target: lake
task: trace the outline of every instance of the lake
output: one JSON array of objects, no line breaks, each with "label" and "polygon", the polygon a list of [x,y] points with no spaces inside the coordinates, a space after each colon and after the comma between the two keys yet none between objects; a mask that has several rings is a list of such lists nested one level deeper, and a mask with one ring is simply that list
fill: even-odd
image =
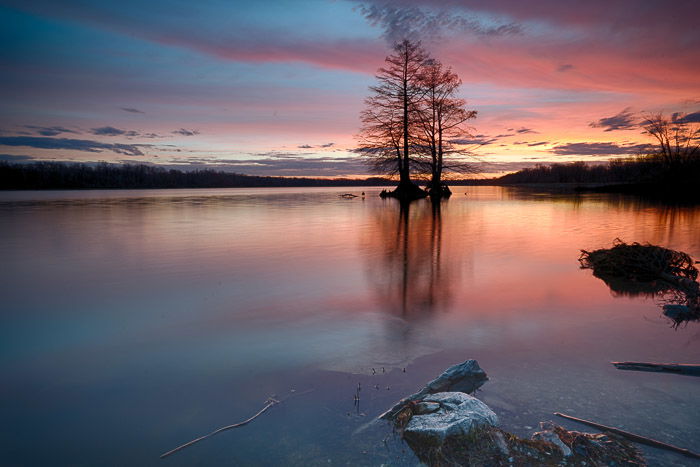
[{"label": "lake", "polygon": [[[352,434],[403,396],[410,394],[451,365],[474,357],[491,378],[476,394],[500,416],[502,428],[527,437],[556,411],[614,426],[687,448],[700,446],[700,379],[685,376],[616,370],[609,362],[622,360],[697,363],[700,357],[700,322],[673,325],[653,298],[613,291],[578,264],[579,250],[609,247],[615,239],[651,243],[686,252],[700,260],[700,208],[667,206],[606,194],[555,195],[502,187],[454,187],[454,197],[436,206],[423,199],[402,210],[394,200],[378,198],[379,188],[350,188],[66,191],[0,193],[1,310],[0,315],[0,431],[0,465],[111,465],[417,465],[417,457],[383,425]],[[158,455],[214,429],[250,418],[273,396],[285,400],[243,427],[222,433],[161,460]],[[644,447],[651,465],[691,465],[687,458]],[[587,431],[584,426],[558,418],[566,428]],[[337,195],[364,191],[367,197],[344,199]],[[359,382],[362,388],[359,408],[352,401]]]}]

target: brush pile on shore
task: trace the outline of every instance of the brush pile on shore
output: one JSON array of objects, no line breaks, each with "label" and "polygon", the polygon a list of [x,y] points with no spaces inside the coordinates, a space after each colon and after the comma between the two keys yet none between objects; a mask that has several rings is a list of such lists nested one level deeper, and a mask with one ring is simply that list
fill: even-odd
[{"label": "brush pile on shore", "polygon": [[579,259],[582,268],[592,269],[596,277],[622,277],[633,281],[646,282],[661,279],[670,279],[676,282],[680,279],[696,280],[698,276],[698,271],[692,258],[685,253],[649,244],[632,243],[628,244],[618,238],[614,240],[612,248],[589,251],[581,250],[581,255]]},{"label": "brush pile on shore", "polygon": [[648,244],[633,243],[628,244],[619,239],[615,239],[612,248],[589,251],[581,250],[579,261],[582,269],[591,269],[594,276],[602,280],[617,294],[633,296],[644,295],[660,300],[664,315],[671,319],[676,327],[689,321],[700,319],[700,285],[696,280],[698,276],[698,270],[695,266],[695,261],[686,253]]}]

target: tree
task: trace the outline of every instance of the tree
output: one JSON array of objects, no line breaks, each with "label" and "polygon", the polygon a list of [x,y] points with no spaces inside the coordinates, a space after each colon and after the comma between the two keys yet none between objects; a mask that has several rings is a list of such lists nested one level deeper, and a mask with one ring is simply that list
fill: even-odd
[{"label": "tree", "polygon": [[411,145],[416,130],[412,116],[412,110],[422,96],[423,89],[420,85],[420,74],[428,55],[418,42],[405,40],[394,46],[394,53],[386,57],[385,66],[379,69],[375,76],[379,84],[369,87],[373,95],[365,100],[366,108],[361,115],[362,127],[360,136],[361,140],[359,151],[364,155],[372,167],[381,172],[399,174],[399,185],[392,195],[404,199],[413,199],[426,196],[425,192],[410,181]]},{"label": "tree", "polygon": [[471,166],[467,163],[445,159],[450,155],[465,155],[469,152],[454,144],[471,136],[465,123],[476,117],[477,111],[465,109],[466,101],[456,96],[461,83],[457,74],[452,71],[450,67],[444,67],[440,61],[432,59],[424,63],[419,76],[419,84],[422,90],[422,98],[416,102],[413,111],[419,129],[417,146],[421,149],[424,156],[424,163],[429,170],[430,176],[429,191],[432,196],[449,196],[449,189],[442,182],[442,173],[446,170],[465,172],[471,171]]},{"label": "tree", "polygon": [[361,114],[362,127],[361,134],[360,151],[374,172],[395,175],[403,172],[402,144],[403,132],[403,126],[399,108],[388,104],[382,96],[371,96],[365,100],[366,108]]},{"label": "tree", "polygon": [[655,138],[660,146],[657,154],[668,170],[675,171],[681,170],[685,164],[694,163],[700,156],[700,127],[697,120],[686,114],[674,113],[670,119],[666,117],[661,113],[646,115],[642,125],[646,133]]}]

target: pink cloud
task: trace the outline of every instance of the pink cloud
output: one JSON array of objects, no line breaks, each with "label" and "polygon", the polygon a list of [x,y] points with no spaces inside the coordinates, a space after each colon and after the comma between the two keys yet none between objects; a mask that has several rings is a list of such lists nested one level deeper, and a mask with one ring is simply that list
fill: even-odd
[{"label": "pink cloud", "polygon": [[[698,89],[700,35],[696,25],[700,10],[700,4],[692,1],[675,2],[671,5],[662,1],[639,2],[632,0],[592,0],[580,5],[554,0],[527,2],[516,0],[493,0],[486,2],[474,0],[409,0],[402,2],[371,0],[360,3],[373,6],[375,14],[369,19],[384,29],[385,36],[394,37],[401,34],[401,27],[413,33],[424,31],[410,28],[421,21],[406,21],[402,13],[411,8],[415,15],[425,15],[429,19],[450,18],[432,27],[445,29],[441,37],[426,36],[427,41],[447,63],[453,64],[462,72],[464,81],[497,83],[513,86],[634,92],[655,92],[671,94],[697,95]],[[483,30],[498,24],[512,25],[514,29],[502,34],[483,34]],[[470,31],[453,25],[478,21],[481,26]],[[377,16],[377,8],[384,13]]]}]

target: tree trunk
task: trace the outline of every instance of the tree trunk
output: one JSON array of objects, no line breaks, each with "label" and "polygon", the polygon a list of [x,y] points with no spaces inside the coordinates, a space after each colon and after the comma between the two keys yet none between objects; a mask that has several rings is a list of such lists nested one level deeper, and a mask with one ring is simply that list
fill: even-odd
[{"label": "tree trunk", "polygon": [[[403,84],[403,162],[400,173],[400,180],[401,184],[410,183],[409,164],[409,148],[408,141],[409,137],[408,133],[409,123],[408,100],[408,84],[407,79],[404,79]],[[406,58],[405,66],[408,66],[407,62],[408,58]]]}]

